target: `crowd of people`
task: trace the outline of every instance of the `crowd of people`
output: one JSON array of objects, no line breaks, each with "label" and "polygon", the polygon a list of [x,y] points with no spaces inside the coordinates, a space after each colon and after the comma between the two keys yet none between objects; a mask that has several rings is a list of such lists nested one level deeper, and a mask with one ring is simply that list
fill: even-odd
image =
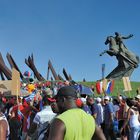
[{"label": "crowd of people", "polygon": [[[128,98],[118,93],[118,96],[113,98],[107,95],[98,97],[91,95],[80,95],[74,87],[67,82],[60,87],[56,90],[50,88],[46,90],[38,88],[39,89],[34,89],[33,93],[26,97],[7,97],[7,98],[2,95],[0,97],[0,140],[92,140],[117,140],[117,138],[121,138],[121,140],[138,140],[140,132],[140,114],[139,116],[140,108],[140,97],[139,93],[135,98]],[[55,94],[51,94],[54,92],[55,90]]]}]

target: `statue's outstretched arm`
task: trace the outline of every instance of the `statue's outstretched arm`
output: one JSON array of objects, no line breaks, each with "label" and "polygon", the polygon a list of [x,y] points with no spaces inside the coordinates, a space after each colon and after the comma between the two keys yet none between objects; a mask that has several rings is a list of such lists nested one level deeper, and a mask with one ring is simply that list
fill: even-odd
[{"label": "statue's outstretched arm", "polygon": [[122,37],[122,39],[128,39],[134,36],[132,35],[134,34],[131,34],[125,37]]}]

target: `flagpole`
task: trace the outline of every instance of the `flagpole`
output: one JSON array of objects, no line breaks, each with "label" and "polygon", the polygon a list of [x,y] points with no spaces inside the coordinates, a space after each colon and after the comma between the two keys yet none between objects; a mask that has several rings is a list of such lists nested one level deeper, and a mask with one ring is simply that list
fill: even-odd
[{"label": "flagpole", "polygon": [[105,64],[102,64],[102,79],[104,79],[105,68]]},{"label": "flagpole", "polygon": [[19,106],[18,97],[18,79],[17,81],[16,85],[17,83],[17,88],[16,90],[17,94],[16,92],[17,99],[17,103]]},{"label": "flagpole", "polygon": [[105,91],[103,86],[103,82],[105,78],[104,77],[105,68],[105,64],[102,64],[101,70],[102,74],[102,95],[101,93],[103,99],[103,96],[105,96]]}]

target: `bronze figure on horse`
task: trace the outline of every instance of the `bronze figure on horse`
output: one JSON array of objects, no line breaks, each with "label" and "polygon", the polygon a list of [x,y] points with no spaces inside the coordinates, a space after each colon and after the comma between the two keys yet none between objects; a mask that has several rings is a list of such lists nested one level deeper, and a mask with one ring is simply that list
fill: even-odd
[{"label": "bronze figure on horse", "polygon": [[124,76],[130,76],[132,73],[135,67],[136,68],[137,68],[139,63],[139,57],[129,50],[127,48],[123,43],[122,39],[127,39],[133,36],[131,35],[130,35],[127,37],[121,37],[119,33],[116,32],[116,37],[110,36],[108,36],[105,42],[106,45],[109,45],[109,49],[102,52],[100,55],[101,56],[105,53],[106,53],[111,56],[116,56],[116,58],[118,61],[118,66],[106,77],[108,78],[119,79],[123,77]]}]

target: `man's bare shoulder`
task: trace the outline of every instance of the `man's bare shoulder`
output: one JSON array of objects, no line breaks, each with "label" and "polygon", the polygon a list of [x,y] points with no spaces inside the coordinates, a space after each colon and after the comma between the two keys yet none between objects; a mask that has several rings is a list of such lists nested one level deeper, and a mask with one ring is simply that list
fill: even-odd
[{"label": "man's bare shoulder", "polygon": [[0,120],[0,125],[7,125],[7,124],[6,120]]},{"label": "man's bare shoulder", "polygon": [[0,120],[0,130],[2,128],[3,129],[7,129],[7,124],[6,120]]},{"label": "man's bare shoulder", "polygon": [[65,123],[64,125],[63,121],[59,120],[61,119],[55,118],[52,122],[50,126],[50,128],[49,139],[47,140],[63,140],[64,138],[66,128],[65,127]]},{"label": "man's bare shoulder", "polygon": [[65,125],[63,121],[58,118],[56,118],[52,121],[51,125],[53,128],[53,126],[57,127],[61,130],[65,130]]}]

